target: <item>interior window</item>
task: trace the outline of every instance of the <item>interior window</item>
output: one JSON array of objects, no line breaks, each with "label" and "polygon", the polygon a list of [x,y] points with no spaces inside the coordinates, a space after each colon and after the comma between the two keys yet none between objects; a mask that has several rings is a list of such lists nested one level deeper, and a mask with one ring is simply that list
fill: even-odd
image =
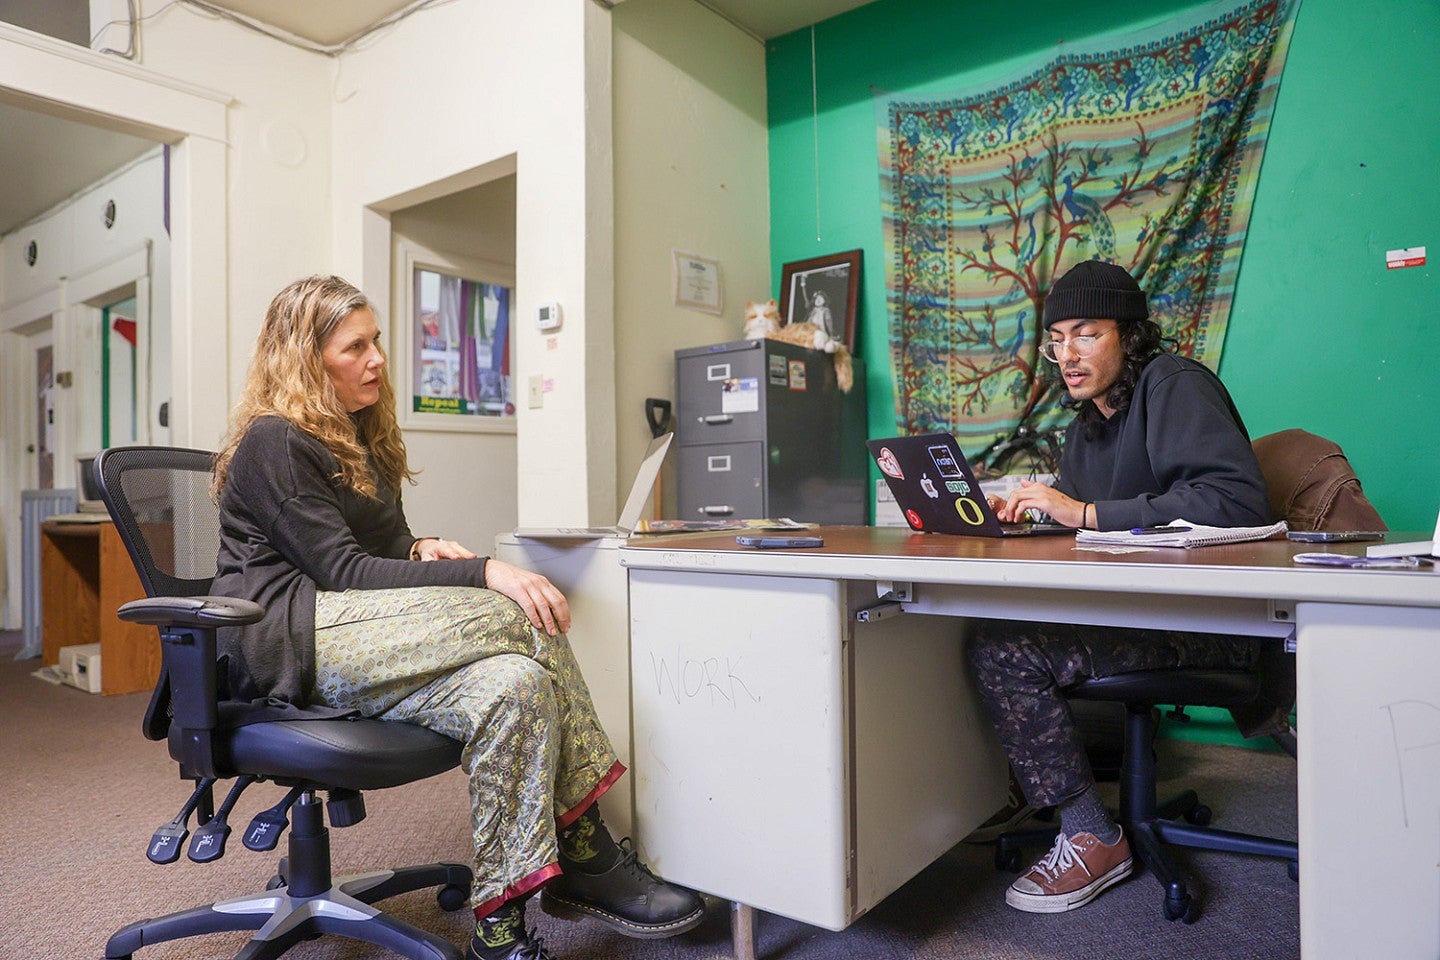
[{"label": "interior window", "polygon": [[413,412],[490,417],[513,417],[515,412],[511,381],[509,329],[513,289],[416,266],[414,273],[414,348],[412,352],[412,408]]}]

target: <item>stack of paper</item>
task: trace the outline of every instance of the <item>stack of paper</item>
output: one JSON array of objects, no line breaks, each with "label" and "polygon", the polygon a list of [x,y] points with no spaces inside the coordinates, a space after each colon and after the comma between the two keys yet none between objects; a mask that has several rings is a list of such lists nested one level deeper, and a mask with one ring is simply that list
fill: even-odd
[{"label": "stack of paper", "polygon": [[655,534],[687,532],[736,530],[789,531],[811,529],[817,524],[798,522],[789,518],[762,519],[707,519],[685,520],[640,520],[636,525],[634,534]]},{"label": "stack of paper", "polygon": [[1267,526],[1247,527],[1224,527],[1206,526],[1178,518],[1169,525],[1173,529],[1153,532],[1137,532],[1130,530],[1103,531],[1077,530],[1076,541],[1079,545],[1090,544],[1179,547],[1185,548],[1217,544],[1261,540],[1286,532],[1289,528],[1285,520]]}]

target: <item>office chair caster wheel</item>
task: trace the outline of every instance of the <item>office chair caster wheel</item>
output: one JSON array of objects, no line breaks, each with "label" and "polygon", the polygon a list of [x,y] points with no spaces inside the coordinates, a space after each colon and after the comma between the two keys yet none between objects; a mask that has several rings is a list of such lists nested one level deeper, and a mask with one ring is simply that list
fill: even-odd
[{"label": "office chair caster wheel", "polygon": [[453,912],[465,905],[468,892],[466,888],[456,884],[450,884],[439,889],[436,894],[437,902],[441,909],[447,912]]},{"label": "office chair caster wheel", "polygon": [[1198,907],[1192,897],[1187,894],[1179,898],[1166,897],[1163,906],[1163,912],[1166,919],[1170,921],[1180,920],[1187,925],[1195,923],[1199,916]]},{"label": "office chair caster wheel", "polygon": [[1299,882],[1299,868],[1298,861],[1292,860],[1287,862],[1287,874],[1292,881]]},{"label": "office chair caster wheel", "polygon": [[1021,868],[1021,849],[1017,846],[1004,845],[997,842],[994,852],[994,865],[996,870],[1014,873],[1018,873]]},{"label": "office chair caster wheel", "polygon": [[1184,819],[1192,825],[1205,826],[1211,823],[1213,815],[1212,809],[1203,804],[1198,804],[1184,813]]},{"label": "office chair caster wheel", "polygon": [[277,873],[268,880],[266,884],[266,890],[275,890],[288,885],[288,857],[282,857],[279,861],[277,867]]}]

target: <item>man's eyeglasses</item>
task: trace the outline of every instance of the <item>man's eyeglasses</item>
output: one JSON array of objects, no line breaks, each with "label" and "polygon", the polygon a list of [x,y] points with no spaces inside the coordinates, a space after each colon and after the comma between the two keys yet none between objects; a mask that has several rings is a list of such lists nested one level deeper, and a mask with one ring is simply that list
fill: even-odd
[{"label": "man's eyeglasses", "polygon": [[1056,364],[1062,363],[1060,351],[1064,350],[1073,356],[1081,359],[1086,358],[1093,354],[1097,340],[1108,334],[1110,330],[1099,334],[1091,335],[1082,335],[1063,340],[1049,340],[1040,344],[1039,351],[1044,358]]}]

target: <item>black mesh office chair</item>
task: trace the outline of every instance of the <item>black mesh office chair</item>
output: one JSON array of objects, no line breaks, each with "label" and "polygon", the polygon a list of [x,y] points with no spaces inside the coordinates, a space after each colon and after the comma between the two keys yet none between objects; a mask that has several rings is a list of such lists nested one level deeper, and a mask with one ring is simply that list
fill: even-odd
[{"label": "black mesh office chair", "polygon": [[[143,722],[147,738],[167,741],[182,776],[197,786],[179,814],[154,835],[146,856],[160,864],[179,858],[192,812],[199,817],[187,853],[202,863],[221,857],[230,830],[226,818],[242,789],[256,781],[270,781],[290,788],[284,799],[252,820],[241,841],[252,850],[274,850],[289,814],[293,816],[287,855],[263,891],[131,924],[113,933],[106,946],[106,960],[122,960],[146,945],[218,931],[256,930],[236,960],[279,957],[296,943],[330,933],[376,944],[415,960],[460,960],[455,945],[373,908],[373,902],[404,892],[437,886],[440,907],[454,911],[465,904],[473,877],[467,865],[440,863],[332,879],[326,811],[334,828],[350,826],[365,818],[362,790],[391,787],[440,774],[458,765],[461,744],[417,725],[356,718],[230,723],[235,713],[217,698],[216,628],[256,622],[263,609],[249,601],[208,596],[218,548],[218,512],[208,493],[212,455],[204,451],[134,446],[104,451],[95,463],[104,499],[149,597],[120,607],[121,619],[159,626],[163,666]],[[217,810],[213,801],[213,785],[229,778],[237,781]],[[328,793],[323,812],[318,790]]]},{"label": "black mesh office chair", "polygon": [[[1162,844],[1273,857],[1287,860],[1290,878],[1298,879],[1297,843],[1210,828],[1211,810],[1189,789],[1162,803],[1157,801],[1154,746],[1159,704],[1177,704],[1181,718],[1186,705],[1242,709],[1260,699],[1263,684],[1280,682],[1293,687],[1293,658],[1272,650],[1267,665],[1270,671],[1192,669],[1184,668],[1141,671],[1082,681],[1064,690],[1070,700],[1124,703],[1126,714],[1118,819],[1130,840],[1133,854],[1147,867],[1164,889],[1163,915],[1168,919],[1195,922],[1199,907]],[[1385,529],[1384,523],[1366,498],[1348,461],[1335,443],[1302,430],[1289,430],[1257,439],[1252,445],[1266,480],[1272,512],[1298,530],[1333,529]],[[1053,836],[1054,828],[1044,831],[1014,831],[997,840],[996,865],[1003,869],[1019,870],[1021,846],[1045,834]],[[1294,756],[1294,740],[1281,735],[1277,739]],[[1275,674],[1288,670],[1288,679]]]}]

